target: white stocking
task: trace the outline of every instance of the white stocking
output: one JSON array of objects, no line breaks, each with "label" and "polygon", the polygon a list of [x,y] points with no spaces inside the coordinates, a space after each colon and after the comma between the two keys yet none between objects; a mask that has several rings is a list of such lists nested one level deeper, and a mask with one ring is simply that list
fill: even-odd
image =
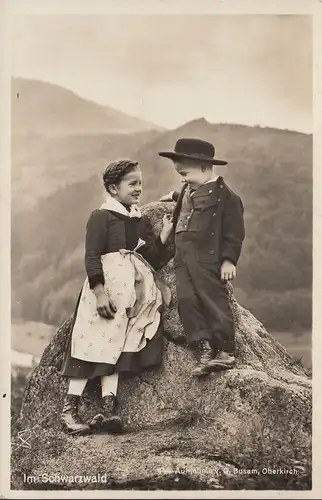
[{"label": "white stocking", "polygon": [[69,384],[68,394],[73,395],[81,396],[86,385],[87,381],[87,379],[81,378],[71,378]]},{"label": "white stocking", "polygon": [[115,372],[111,375],[107,376],[102,376],[101,380],[102,396],[103,397],[104,397],[111,394],[111,393],[115,395],[116,397],[118,382],[118,378],[119,374]]}]

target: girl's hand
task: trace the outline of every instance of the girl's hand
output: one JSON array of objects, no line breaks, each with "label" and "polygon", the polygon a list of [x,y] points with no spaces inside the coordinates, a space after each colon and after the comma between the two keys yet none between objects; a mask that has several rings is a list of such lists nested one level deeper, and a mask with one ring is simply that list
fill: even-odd
[{"label": "girl's hand", "polygon": [[232,280],[236,277],[236,268],[234,264],[230,261],[228,260],[226,260],[222,263],[221,268],[221,280],[226,282]]},{"label": "girl's hand", "polygon": [[160,234],[160,238],[162,243],[165,244],[171,234],[171,233],[173,229],[173,216],[170,214],[166,214],[163,218],[163,224],[162,229]]},{"label": "girl's hand", "polygon": [[114,303],[110,297],[104,292],[99,294],[96,298],[97,302],[96,306],[98,314],[103,318],[108,319],[113,319],[117,310],[117,309]]}]

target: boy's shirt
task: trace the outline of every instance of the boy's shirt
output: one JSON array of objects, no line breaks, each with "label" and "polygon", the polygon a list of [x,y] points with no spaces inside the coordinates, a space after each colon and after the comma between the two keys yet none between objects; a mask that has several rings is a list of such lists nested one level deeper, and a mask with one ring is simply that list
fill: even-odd
[{"label": "boy's shirt", "polygon": [[[180,194],[181,193],[175,190],[171,190],[173,191],[170,191],[169,196],[172,200],[176,202],[177,201]],[[215,182],[218,180],[219,176],[217,175],[214,176],[214,177],[204,183],[206,184],[210,183]],[[196,191],[196,189],[192,190],[190,188],[190,192],[192,196],[195,191]]]},{"label": "boy's shirt", "polygon": [[[245,231],[243,214],[244,210],[243,204],[241,198],[232,190],[227,185],[220,176],[216,176],[198,188],[198,195],[195,195],[196,190],[191,193],[188,185],[183,186],[181,193],[174,192],[173,196],[173,200],[177,202],[174,212],[174,229],[176,233],[185,231],[190,232],[197,232],[201,235],[198,239],[199,248],[198,253],[200,261],[209,262],[222,262],[229,259],[236,267],[240,255],[243,241],[245,237]],[[205,185],[211,183],[215,185],[208,190],[202,189]]]}]

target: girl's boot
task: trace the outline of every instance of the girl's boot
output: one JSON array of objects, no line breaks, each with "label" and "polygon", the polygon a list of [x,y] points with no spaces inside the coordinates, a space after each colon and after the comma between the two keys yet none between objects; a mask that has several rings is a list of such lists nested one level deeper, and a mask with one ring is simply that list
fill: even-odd
[{"label": "girl's boot", "polygon": [[84,434],[89,433],[90,429],[89,425],[82,421],[83,420],[79,417],[78,410],[80,396],[67,394],[65,400],[64,405],[61,416],[61,423],[65,431],[71,434]]},{"label": "girl's boot", "polygon": [[90,423],[91,428],[99,429],[104,431],[114,433],[120,433],[123,429],[123,423],[120,417],[117,413],[117,399],[115,395],[111,393],[112,394],[102,397],[102,412],[93,417],[92,421]]}]

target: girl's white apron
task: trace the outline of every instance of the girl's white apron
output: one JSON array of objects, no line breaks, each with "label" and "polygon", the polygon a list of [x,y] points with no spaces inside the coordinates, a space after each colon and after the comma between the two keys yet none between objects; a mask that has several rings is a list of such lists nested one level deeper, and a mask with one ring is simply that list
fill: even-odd
[{"label": "girl's white apron", "polygon": [[[115,304],[117,309],[114,319],[110,320],[100,317],[96,309],[96,298],[89,286],[88,278],[86,278],[82,291],[72,334],[71,351],[71,357],[91,362],[115,364],[122,352],[137,352],[144,348],[148,339],[152,339],[158,329],[160,321],[160,314],[159,309],[162,303],[162,293],[157,285],[154,272],[146,261],[137,253],[124,250],[118,252],[110,253],[102,256],[102,264],[105,281],[105,289]],[[117,211],[127,215],[137,217],[141,216],[139,209],[133,206],[130,213],[116,200],[108,196],[107,200],[101,208]],[[146,242],[139,240],[137,248]]]}]

